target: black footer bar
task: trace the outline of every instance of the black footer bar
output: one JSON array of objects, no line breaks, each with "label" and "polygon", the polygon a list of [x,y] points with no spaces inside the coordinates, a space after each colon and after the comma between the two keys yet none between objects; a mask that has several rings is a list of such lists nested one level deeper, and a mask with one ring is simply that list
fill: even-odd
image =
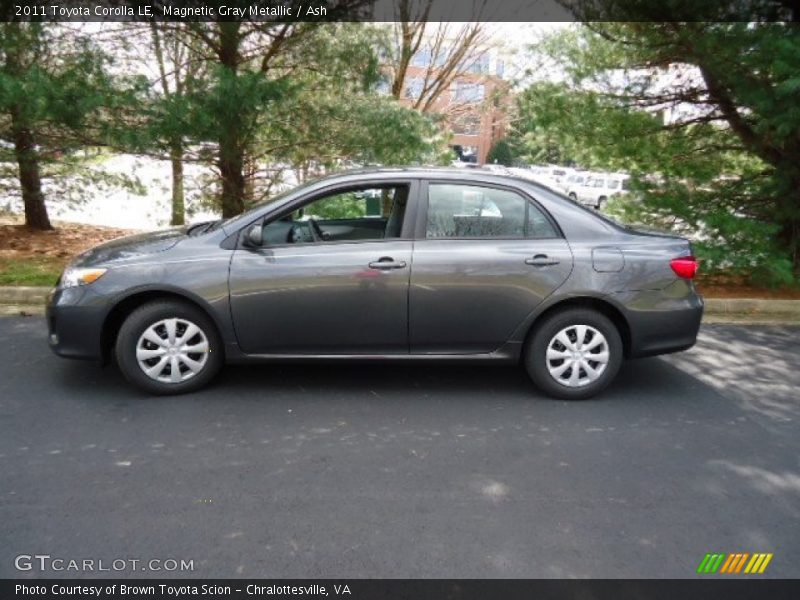
[{"label": "black footer bar", "polygon": [[727,600],[794,600],[800,597],[800,580],[748,579],[718,579],[662,580],[419,580],[392,579],[388,580],[343,579],[321,580],[193,580],[179,579],[149,580],[81,579],[0,580],[0,596],[3,600],[31,598],[55,600],[91,599],[110,600],[141,600],[157,598],[248,600],[287,598],[298,600],[333,598],[348,600],[406,599],[411,600],[561,600],[566,599],[587,600],[696,600],[723,598]]}]

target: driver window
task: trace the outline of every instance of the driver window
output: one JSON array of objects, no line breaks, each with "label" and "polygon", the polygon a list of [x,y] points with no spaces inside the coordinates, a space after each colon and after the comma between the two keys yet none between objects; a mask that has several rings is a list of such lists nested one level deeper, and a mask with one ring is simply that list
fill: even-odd
[{"label": "driver window", "polygon": [[409,191],[406,185],[397,185],[348,189],[317,198],[297,211],[266,224],[263,228],[263,244],[274,245],[387,239],[400,238]]}]

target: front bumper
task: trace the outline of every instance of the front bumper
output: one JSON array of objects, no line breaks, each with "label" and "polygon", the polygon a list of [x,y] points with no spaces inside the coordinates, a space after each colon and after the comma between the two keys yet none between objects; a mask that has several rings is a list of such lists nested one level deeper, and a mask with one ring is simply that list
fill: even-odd
[{"label": "front bumper", "polygon": [[101,334],[106,314],[106,306],[97,295],[92,293],[87,287],[78,286],[64,289],[54,288],[48,296],[46,307],[46,317],[48,328],[48,343],[54,353],[61,357],[90,360],[102,360]]}]

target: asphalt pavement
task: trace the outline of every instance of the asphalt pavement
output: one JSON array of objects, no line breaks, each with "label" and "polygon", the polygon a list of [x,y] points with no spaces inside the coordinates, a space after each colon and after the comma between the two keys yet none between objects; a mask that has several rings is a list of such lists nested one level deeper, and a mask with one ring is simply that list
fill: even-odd
[{"label": "asphalt pavement", "polygon": [[[190,396],[150,398],[126,385],[116,368],[59,359],[49,352],[42,317],[5,317],[0,326],[0,577],[150,576],[201,577],[459,577],[691,577],[707,552],[767,552],[775,554],[763,577],[800,577],[800,327],[704,325],[698,345],[687,353],[626,363],[616,383],[600,399],[573,403],[546,399],[516,367],[358,364],[228,367],[210,388]],[[120,573],[15,569],[17,555],[43,555],[68,561],[192,560],[193,571],[151,572],[126,566]]]}]

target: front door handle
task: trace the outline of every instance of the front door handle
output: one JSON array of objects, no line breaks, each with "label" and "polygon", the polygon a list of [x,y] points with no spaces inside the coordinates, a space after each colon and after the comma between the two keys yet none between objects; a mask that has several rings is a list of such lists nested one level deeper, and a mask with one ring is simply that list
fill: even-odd
[{"label": "front door handle", "polygon": [[551,258],[544,254],[537,254],[531,258],[525,259],[525,264],[538,267],[551,266],[559,264],[559,260]]},{"label": "front door handle", "polygon": [[406,267],[406,261],[396,261],[390,257],[382,257],[376,261],[370,262],[368,265],[370,269],[384,270],[401,269]]}]

